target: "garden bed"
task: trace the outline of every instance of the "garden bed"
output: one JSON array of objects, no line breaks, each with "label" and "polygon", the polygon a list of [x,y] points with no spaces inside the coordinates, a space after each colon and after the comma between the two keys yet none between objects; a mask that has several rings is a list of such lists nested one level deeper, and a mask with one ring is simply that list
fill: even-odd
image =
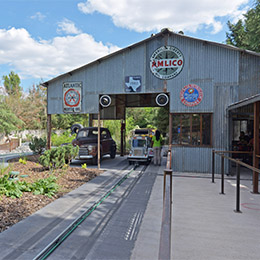
[{"label": "garden bed", "polygon": [[4,195],[0,196],[0,233],[43,207],[67,193],[73,190],[99,175],[102,171],[95,169],[71,168],[73,167],[68,166],[62,169],[56,170],[52,172],[42,166],[38,163],[39,155],[32,155],[25,158],[26,164],[19,162],[19,158],[10,160],[8,169],[5,169],[5,173],[1,173],[1,177],[11,171],[19,172],[19,181],[25,181],[28,183],[32,183],[39,179],[45,179],[52,175],[58,177],[56,182],[59,186],[59,190],[54,196],[50,197],[43,195],[35,195],[31,192],[24,192],[20,198],[11,198]]}]

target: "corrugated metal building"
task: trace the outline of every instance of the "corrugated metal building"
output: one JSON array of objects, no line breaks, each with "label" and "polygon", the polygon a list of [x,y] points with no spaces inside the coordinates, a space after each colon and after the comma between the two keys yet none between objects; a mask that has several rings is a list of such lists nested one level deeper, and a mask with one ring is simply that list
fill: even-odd
[{"label": "corrugated metal building", "polygon": [[172,116],[172,135],[170,139],[172,143],[173,159],[172,165],[174,171],[211,172],[211,155],[212,149],[219,150],[229,150],[232,144],[234,123],[231,114],[227,108],[232,104],[259,93],[260,81],[260,55],[256,53],[239,49],[235,47],[193,38],[165,29],[145,40],[102,58],[91,63],[50,80],[43,84],[48,87],[48,114],[76,113],[99,114],[99,100],[102,95],[109,95],[112,99],[111,105],[101,111],[101,118],[108,119],[124,119],[125,106],[157,106],[155,99],[158,94],[165,93],[169,96],[169,112]]}]

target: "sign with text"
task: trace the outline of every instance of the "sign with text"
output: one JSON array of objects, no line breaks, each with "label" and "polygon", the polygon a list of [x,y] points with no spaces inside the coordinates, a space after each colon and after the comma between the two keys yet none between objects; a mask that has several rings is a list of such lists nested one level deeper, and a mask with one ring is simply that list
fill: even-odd
[{"label": "sign with text", "polygon": [[182,89],[180,93],[180,99],[182,103],[186,106],[192,107],[197,105],[202,101],[203,97],[203,93],[202,89],[198,86],[194,84],[189,84],[182,88]]},{"label": "sign with text", "polygon": [[182,71],[184,64],[184,57],[181,51],[177,48],[173,46],[162,46],[154,51],[151,56],[150,61],[150,69],[154,76],[160,79],[167,80],[169,80],[175,77]]},{"label": "sign with text", "polygon": [[77,113],[81,111],[81,100],[82,86],[82,82],[64,82],[63,85],[63,109],[65,113]]}]

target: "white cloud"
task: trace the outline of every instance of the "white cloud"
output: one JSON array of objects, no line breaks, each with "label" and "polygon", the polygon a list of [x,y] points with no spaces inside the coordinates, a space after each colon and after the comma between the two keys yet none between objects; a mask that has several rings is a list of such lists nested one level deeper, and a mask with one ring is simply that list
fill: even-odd
[{"label": "white cloud", "polygon": [[49,78],[76,68],[109,54],[119,49],[117,46],[111,45],[105,45],[101,42],[96,42],[92,36],[84,33],[74,36],[56,37],[50,41],[37,41],[31,37],[27,30],[12,28],[8,30],[4,29],[0,29],[0,65],[5,65],[7,64],[12,67],[15,72],[19,74],[20,77],[24,79],[29,78]]},{"label": "white cloud", "polygon": [[37,12],[37,13],[31,16],[30,18],[36,20],[43,21],[44,20],[46,16],[41,13],[42,12]]},{"label": "white cloud", "polygon": [[57,31],[58,33],[61,32],[65,32],[67,34],[79,34],[83,32],[77,28],[73,22],[65,18],[64,17],[63,21],[58,23],[58,27]]},{"label": "white cloud", "polygon": [[116,26],[125,28],[139,32],[152,31],[160,31],[162,28],[169,27],[174,31],[184,30],[182,31],[196,32],[203,24],[207,27],[212,27],[212,33],[217,33],[222,29],[223,25],[216,18],[225,16],[234,17],[234,13],[241,13],[240,6],[247,3],[250,0],[201,0],[197,1],[191,0],[141,0],[89,0],[85,2],[78,3],[78,7],[81,12],[88,14],[95,12],[95,11],[112,17],[113,22]]}]

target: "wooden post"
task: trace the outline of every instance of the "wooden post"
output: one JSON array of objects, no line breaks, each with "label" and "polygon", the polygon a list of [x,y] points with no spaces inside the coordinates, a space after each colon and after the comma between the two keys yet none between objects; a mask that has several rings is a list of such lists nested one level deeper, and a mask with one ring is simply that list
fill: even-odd
[{"label": "wooden post", "polygon": [[51,148],[51,127],[52,129],[51,120],[51,114],[47,114],[47,149],[50,150]]},{"label": "wooden post", "polygon": [[[253,162],[253,166],[258,169],[259,167],[259,160],[257,157],[258,154],[259,156],[259,106],[260,102],[259,101],[254,103],[254,139]],[[258,193],[258,173],[254,171],[253,172],[253,193]]]},{"label": "wooden post", "polygon": [[171,113],[169,113],[169,150],[172,144],[172,128],[173,114]]},{"label": "wooden post", "polygon": [[213,148],[212,153],[212,183],[214,183],[215,173],[215,151]]},{"label": "wooden post", "polygon": [[89,114],[89,127],[93,127],[93,115],[91,114]]},{"label": "wooden post", "polygon": [[121,120],[121,143],[120,156],[124,156],[124,134],[125,124],[123,120]]},{"label": "wooden post", "polygon": [[98,117],[98,169],[100,169],[100,112],[99,110]]}]

